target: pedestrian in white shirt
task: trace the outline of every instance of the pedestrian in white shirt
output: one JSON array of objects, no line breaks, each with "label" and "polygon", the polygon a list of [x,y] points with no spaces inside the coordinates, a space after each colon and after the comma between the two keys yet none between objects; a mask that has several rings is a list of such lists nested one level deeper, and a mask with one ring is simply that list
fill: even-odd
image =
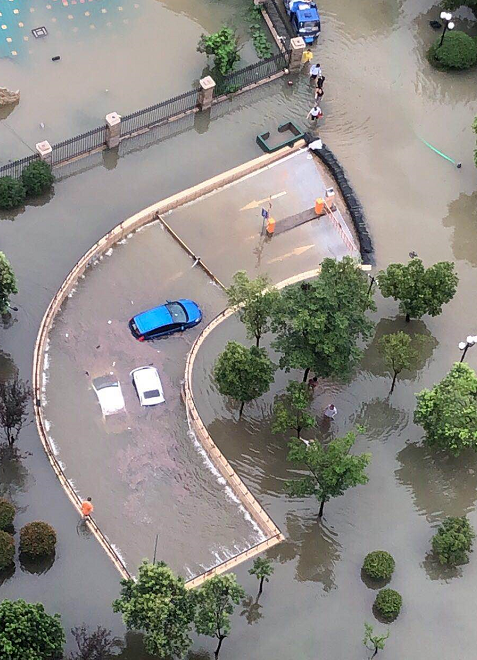
[{"label": "pedestrian in white shirt", "polygon": [[324,412],[325,417],[333,421],[337,413],[337,410],[334,404],[329,404],[326,408]]},{"label": "pedestrian in white shirt", "polygon": [[315,104],[311,109],[307,115],[307,119],[311,119],[311,121],[315,121],[323,117],[323,113],[321,109],[318,105]]},{"label": "pedestrian in white shirt", "polygon": [[318,77],[322,76],[322,72],[321,67],[319,63],[311,65],[309,75],[310,73],[310,83],[315,83]]}]

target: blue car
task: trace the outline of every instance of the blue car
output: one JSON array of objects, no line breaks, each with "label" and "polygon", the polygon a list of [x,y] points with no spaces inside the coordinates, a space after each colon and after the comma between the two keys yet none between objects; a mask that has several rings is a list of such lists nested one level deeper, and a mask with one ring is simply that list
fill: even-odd
[{"label": "blue car", "polygon": [[141,313],[133,317],[129,322],[130,329],[134,337],[140,341],[151,339],[164,336],[196,326],[202,319],[202,312],[196,303],[187,299],[180,299],[176,301],[167,301],[166,304],[162,305]]}]

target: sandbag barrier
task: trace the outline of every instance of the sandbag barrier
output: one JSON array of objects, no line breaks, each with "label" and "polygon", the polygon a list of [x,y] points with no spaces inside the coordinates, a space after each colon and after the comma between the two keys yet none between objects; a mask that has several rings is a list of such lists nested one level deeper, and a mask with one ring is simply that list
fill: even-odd
[{"label": "sandbag barrier", "polygon": [[[361,258],[364,264],[374,264],[374,249],[371,237],[368,230],[363,209],[354,191],[342,166],[331,150],[322,142],[322,149],[310,149],[314,155],[318,157],[329,170],[331,174],[334,178],[339,188],[353,222],[359,241]],[[317,138],[308,134],[305,137],[308,144]]]}]

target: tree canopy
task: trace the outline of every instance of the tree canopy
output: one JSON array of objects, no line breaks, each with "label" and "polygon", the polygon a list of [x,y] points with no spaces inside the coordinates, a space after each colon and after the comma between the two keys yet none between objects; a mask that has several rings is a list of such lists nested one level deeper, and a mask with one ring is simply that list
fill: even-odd
[{"label": "tree canopy", "polygon": [[[418,351],[412,345],[412,340],[410,336],[402,331],[401,331],[382,336],[378,344],[378,348],[383,357],[384,361],[393,374],[393,378],[390,393],[393,392],[398,374],[403,370],[412,368],[416,365],[419,355]],[[415,338],[416,343],[421,340],[421,336]]]},{"label": "tree canopy", "polygon": [[381,271],[378,276],[378,284],[383,296],[399,300],[399,310],[406,315],[406,321],[415,318],[419,319],[425,314],[437,317],[442,311],[442,306],[450,301],[455,294],[458,282],[458,277],[454,270],[454,264],[450,262],[439,262],[426,269],[420,259],[414,258],[407,264],[390,264],[385,271]]},{"label": "tree canopy", "polygon": [[455,566],[468,561],[468,554],[471,550],[475,533],[466,516],[460,517],[449,517],[445,519],[438,529],[432,540],[432,547],[441,564],[446,564],[450,566]]},{"label": "tree canopy", "polygon": [[297,437],[300,438],[302,430],[312,428],[316,426],[316,419],[308,412],[312,397],[312,393],[306,382],[290,381],[287,386],[285,395],[279,399],[276,398],[273,411],[274,418],[272,424],[272,433],[285,433],[291,429],[295,432]]},{"label": "tree canopy", "polygon": [[235,607],[245,595],[245,590],[237,583],[235,574],[227,574],[223,575],[217,575],[205,581],[202,586],[197,589],[194,598],[196,609],[194,620],[197,633],[217,638],[218,644],[214,654],[217,660],[223,640],[230,634],[231,626],[230,618],[233,613]]},{"label": "tree canopy", "polygon": [[18,293],[16,277],[15,276],[12,268],[4,253],[0,251],[0,314],[5,314],[9,308],[9,301],[10,295]]},{"label": "tree canopy", "polygon": [[31,389],[29,385],[21,380],[18,376],[14,376],[13,380],[0,383],[0,427],[7,441],[9,447],[12,447],[17,439],[28,413],[27,407],[31,397]]},{"label": "tree canopy", "polygon": [[241,403],[240,413],[242,412],[244,404],[251,401],[267,392],[274,378],[275,367],[264,349],[255,347],[248,348],[236,342],[232,341],[227,343],[225,349],[219,356],[215,364],[213,375],[221,395],[229,396]]},{"label": "tree canopy", "polygon": [[269,582],[269,577],[273,574],[274,570],[271,560],[263,557],[258,557],[254,560],[252,568],[248,571],[250,575],[255,575],[259,581],[259,588],[258,597],[262,593],[264,581]]},{"label": "tree canopy", "polygon": [[122,614],[124,623],[128,629],[142,630],[145,634],[145,647],[148,653],[162,657],[177,656],[181,658],[186,654],[191,645],[190,631],[194,613],[194,605],[182,577],[175,576],[171,569],[163,562],[155,564],[144,561],[139,568],[137,580],[127,579],[121,581],[122,588],[120,597],[113,604],[113,610]]},{"label": "tree canopy", "polygon": [[322,377],[347,377],[361,357],[362,352],[357,345],[358,340],[369,338],[374,324],[366,317],[366,310],[375,310],[375,305],[368,291],[369,287],[367,277],[356,262],[350,257],[346,256],[340,261],[328,258],[323,260],[320,275],[312,281],[289,286],[282,292],[281,301],[272,321],[272,329],[278,334],[272,345],[281,354],[280,367],[290,370],[294,368],[306,370],[302,381],[306,381],[309,370]]},{"label": "tree canopy", "polygon": [[414,421],[423,427],[426,434],[425,441],[427,445],[446,450],[457,457],[466,447],[477,451],[477,377],[474,371],[465,363],[456,363],[444,378],[430,390],[424,389],[417,396],[417,407],[414,413]]},{"label": "tree canopy", "polygon": [[239,271],[234,275],[232,285],[226,290],[229,306],[237,306],[237,312],[241,321],[246,326],[248,339],[255,339],[257,348],[263,335],[270,330],[269,320],[280,297],[278,291],[272,287],[269,277],[265,275],[260,275],[253,280],[249,279],[245,271]]},{"label": "tree canopy", "polygon": [[214,57],[214,68],[219,74],[223,76],[232,71],[236,62],[240,59],[238,45],[238,41],[234,31],[227,26],[223,26],[219,31],[210,35],[202,34],[197,47],[197,51]]},{"label": "tree canopy", "polygon": [[43,604],[39,603],[33,604],[27,603],[23,600],[10,601],[6,599],[0,602],[0,657],[5,660],[54,660],[62,657],[65,640],[65,634],[60,622],[59,614],[49,615],[45,610]]},{"label": "tree canopy", "polygon": [[371,658],[375,657],[379,651],[384,649],[386,641],[389,637],[389,629],[386,634],[375,634],[373,626],[364,622],[365,632],[363,643],[369,650],[373,650],[373,654]]},{"label": "tree canopy", "polygon": [[371,459],[371,454],[352,455],[349,453],[355,441],[355,434],[350,432],[345,437],[332,440],[327,447],[322,446],[319,441],[314,441],[307,444],[300,440],[294,439],[290,441],[288,459],[300,466],[305,465],[309,472],[306,476],[288,481],[287,486],[290,496],[303,497],[314,495],[320,502],[319,517],[323,515],[324,504],[332,498],[342,495],[348,488],[362,484],[366,484],[368,480],[365,470]]}]

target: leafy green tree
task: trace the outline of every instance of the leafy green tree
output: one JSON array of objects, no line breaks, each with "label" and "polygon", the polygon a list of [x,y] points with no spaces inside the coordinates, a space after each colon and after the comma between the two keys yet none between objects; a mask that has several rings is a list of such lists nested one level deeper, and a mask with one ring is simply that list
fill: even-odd
[{"label": "leafy green tree", "polygon": [[207,580],[196,591],[194,597],[196,608],[194,620],[197,633],[217,638],[218,644],[215,653],[215,660],[217,660],[224,639],[230,634],[231,626],[230,618],[236,606],[245,595],[245,590],[237,583],[235,574],[228,574],[224,575],[217,575]]},{"label": "leafy green tree", "polygon": [[15,276],[12,268],[4,253],[0,251],[0,314],[5,314],[9,309],[9,299],[10,295],[18,293],[16,277]]},{"label": "leafy green tree", "polygon": [[[14,561],[15,551],[15,545],[14,541],[13,536],[5,531],[0,530],[0,572],[12,565]],[[1,645],[0,648],[1,651]]]},{"label": "leafy green tree", "polygon": [[390,621],[394,621],[399,614],[402,606],[402,596],[396,591],[390,588],[386,588],[379,591],[374,602],[374,607],[385,620]]},{"label": "leafy green tree", "polygon": [[312,393],[307,383],[302,382],[290,381],[286,389],[286,394],[280,399],[276,398],[273,412],[274,416],[272,427],[272,433],[284,433],[291,429],[295,430],[297,438],[300,438],[302,430],[312,428],[316,426],[316,420],[308,411],[312,398]]},{"label": "leafy green tree", "polygon": [[465,363],[456,363],[444,378],[430,390],[426,389],[417,394],[417,407],[414,413],[414,421],[423,427],[426,434],[425,441],[427,445],[446,450],[457,457],[466,447],[477,451],[477,377],[474,371]]},{"label": "leafy green tree", "polygon": [[269,319],[280,297],[278,291],[271,286],[271,282],[268,276],[260,275],[255,280],[250,280],[245,271],[239,271],[234,275],[232,284],[226,291],[229,306],[238,307],[237,312],[241,321],[246,326],[248,339],[255,339],[257,348],[259,347],[261,336],[270,330]]},{"label": "leafy green tree", "polygon": [[21,181],[8,176],[0,177],[0,209],[4,209],[7,210],[15,208],[23,204],[25,200],[26,194],[25,189]]},{"label": "leafy green tree", "polygon": [[254,400],[267,392],[274,378],[275,367],[267,355],[264,349],[255,347],[247,348],[236,342],[230,341],[216,361],[213,374],[220,393],[241,402],[240,415],[242,414],[245,403]]},{"label": "leafy green tree", "polygon": [[[390,394],[393,392],[398,374],[405,369],[409,370],[415,366],[419,357],[419,353],[412,345],[412,341],[411,337],[402,331],[400,331],[383,336],[379,341],[378,348],[383,357],[384,361],[393,373],[393,377]],[[416,342],[422,339],[421,337],[415,337]]]},{"label": "leafy green tree", "polygon": [[56,660],[63,657],[63,647],[65,643],[65,636],[58,614],[50,615],[45,612],[43,603],[31,604],[20,599],[15,601],[3,600],[0,604],[0,657],[6,660]]},{"label": "leafy green tree", "polygon": [[99,626],[91,633],[85,624],[81,625],[70,630],[76,642],[77,647],[77,651],[71,653],[67,656],[67,660],[110,660],[116,656],[115,650],[122,647],[120,638],[112,638],[111,631]]},{"label": "leafy green tree", "polygon": [[21,179],[27,195],[35,196],[44,193],[52,187],[54,181],[54,177],[52,173],[51,168],[45,161],[37,160],[29,164],[22,172]]},{"label": "leafy green tree", "polygon": [[4,498],[0,498],[0,530],[5,530],[9,528],[13,525],[15,514],[15,508],[13,504],[9,501]]},{"label": "leafy green tree", "polygon": [[259,585],[258,598],[261,594],[263,590],[263,585],[264,581],[269,582],[269,577],[274,573],[274,568],[270,559],[259,557],[257,557],[254,561],[251,569],[249,569],[249,575],[255,575],[259,581]]},{"label": "leafy green tree", "polygon": [[368,294],[369,285],[366,276],[357,263],[350,257],[346,256],[340,261],[328,258],[323,260],[320,275],[312,281],[289,286],[282,293],[282,299],[275,312],[272,322],[272,330],[278,334],[272,345],[281,354],[279,367],[287,369],[304,369],[303,382],[306,382],[310,370],[322,377],[347,377],[361,357],[362,352],[357,345],[358,340],[369,338],[374,324],[366,317],[366,310],[376,310],[374,302]]},{"label": "leafy green tree", "polygon": [[385,646],[385,642],[389,637],[390,632],[388,630],[386,635],[375,635],[373,626],[365,622],[364,625],[365,629],[365,633],[363,643],[368,649],[374,651],[372,657],[370,658],[374,658],[377,654],[379,650],[383,650]]},{"label": "leafy green tree", "polygon": [[371,454],[367,453],[356,456],[349,453],[355,441],[355,434],[351,432],[344,437],[332,440],[327,447],[322,446],[317,440],[307,444],[297,439],[293,439],[289,445],[288,459],[299,466],[305,465],[310,473],[302,478],[288,481],[287,488],[290,495],[302,498],[308,496],[314,495],[320,503],[319,517],[323,516],[324,504],[332,497],[342,496],[348,488],[367,483],[368,478],[364,471],[371,459]]},{"label": "leafy green tree", "polygon": [[457,30],[447,31],[441,46],[441,37],[439,36],[429,49],[427,55],[430,64],[439,69],[448,70],[464,70],[469,68],[477,63],[477,44],[472,37],[462,31]]},{"label": "leafy green tree", "polygon": [[143,560],[139,568],[137,580],[127,579],[121,581],[122,588],[120,597],[113,604],[113,610],[122,614],[124,623],[128,629],[142,630],[145,635],[145,648],[148,653],[162,657],[177,656],[182,659],[191,645],[190,630],[194,615],[194,606],[190,593],[186,588],[184,578],[175,576],[171,569],[163,562],[153,564]]},{"label": "leafy green tree", "polygon": [[432,540],[432,547],[441,564],[446,564],[450,566],[455,566],[468,561],[468,555],[467,553],[471,551],[475,533],[466,516],[461,517],[449,517],[445,519],[438,529]]},{"label": "leafy green tree", "polygon": [[399,309],[406,317],[407,323],[412,318],[420,318],[425,314],[437,317],[442,311],[442,306],[450,301],[455,294],[458,282],[458,277],[454,270],[454,264],[450,262],[439,262],[425,270],[421,259],[414,258],[407,264],[390,264],[385,271],[381,271],[378,276],[378,284],[384,298],[391,297],[399,301]]},{"label": "leafy green tree", "polygon": [[238,44],[238,40],[233,30],[227,26],[223,26],[219,31],[208,36],[204,34],[201,35],[197,48],[198,52],[214,57],[214,68],[219,74],[223,76],[232,71],[236,62],[240,59]]},{"label": "leafy green tree", "polygon": [[10,450],[17,439],[28,413],[28,404],[31,398],[31,388],[16,375],[13,380],[0,383],[0,428],[3,432]]}]

